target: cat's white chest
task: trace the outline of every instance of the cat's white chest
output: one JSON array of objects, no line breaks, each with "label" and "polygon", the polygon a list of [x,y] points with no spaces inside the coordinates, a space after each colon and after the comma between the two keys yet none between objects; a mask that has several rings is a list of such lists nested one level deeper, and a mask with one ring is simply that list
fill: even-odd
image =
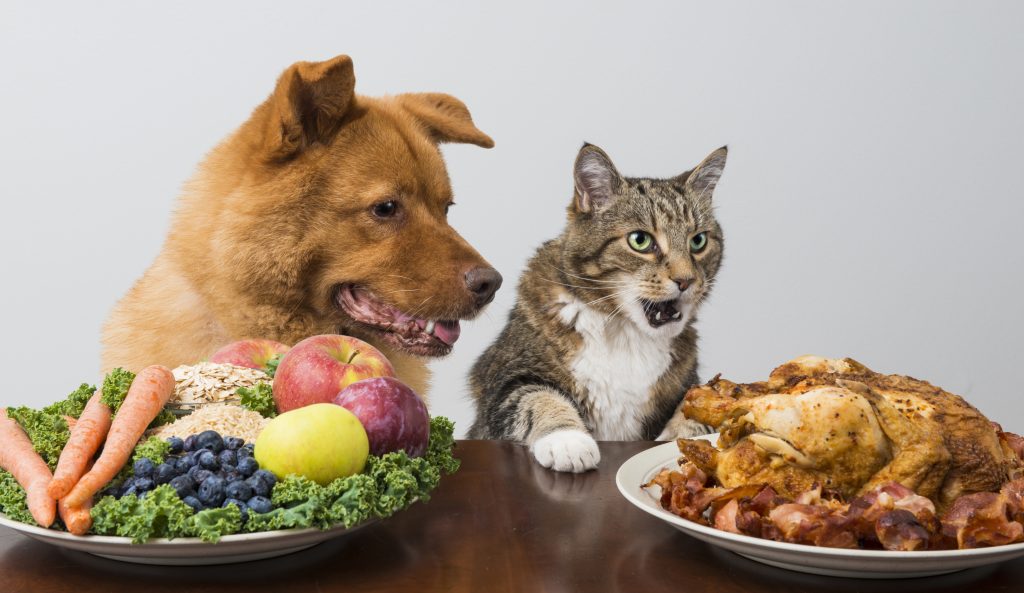
[{"label": "cat's white chest", "polygon": [[592,407],[593,429],[595,440],[629,440],[641,438],[642,413],[654,385],[671,364],[671,336],[653,336],[640,330],[632,321],[618,316],[609,321],[606,316],[576,299],[567,299],[559,314],[561,321],[575,329],[582,337],[583,345],[569,366],[577,384],[587,390]]}]

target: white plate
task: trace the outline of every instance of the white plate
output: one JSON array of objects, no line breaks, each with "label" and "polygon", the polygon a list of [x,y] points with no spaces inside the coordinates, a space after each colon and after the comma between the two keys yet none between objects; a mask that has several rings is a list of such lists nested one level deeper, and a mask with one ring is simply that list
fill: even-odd
[{"label": "white plate", "polygon": [[[942,574],[997,563],[1024,555],[1024,543],[1020,543],[979,549],[909,552],[870,550],[850,550],[777,542],[723,531],[684,519],[661,508],[659,501],[659,488],[655,487],[645,490],[640,487],[665,467],[678,467],[679,451],[675,443],[671,442],[653,447],[634,456],[622,464],[616,475],[616,483],[623,496],[637,507],[695,538],[765,564],[801,572],[833,576],[865,578],[905,578]],[[703,439],[712,440],[718,435],[707,435]]]},{"label": "white plate", "polygon": [[223,536],[217,544],[206,543],[197,538],[152,539],[142,544],[133,544],[130,538],[98,535],[76,536],[68,533],[27,524],[12,520],[0,513],[0,524],[18,531],[31,538],[60,547],[86,552],[102,557],[133,563],[164,565],[210,565],[250,561],[285,555],[305,549],[327,540],[347,535],[375,521],[369,520],[347,529],[340,525],[326,530],[314,528],[282,530]]}]

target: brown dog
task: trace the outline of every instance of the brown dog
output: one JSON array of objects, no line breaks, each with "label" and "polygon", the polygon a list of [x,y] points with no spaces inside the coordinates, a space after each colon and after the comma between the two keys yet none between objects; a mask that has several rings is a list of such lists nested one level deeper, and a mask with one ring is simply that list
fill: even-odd
[{"label": "brown dog", "polygon": [[438,143],[461,142],[491,148],[493,140],[474,126],[465,104],[450,95],[429,93],[370,98],[354,94],[353,62],[346,55],[323,62],[298,62],[283,72],[273,93],[242,126],[209,154],[180,198],[166,242],[156,260],[114,309],[104,328],[102,369],[118,366],[137,370],[149,364],[179,365],[204,359],[220,346],[238,339],[261,337],[292,344],[312,334],[341,333],[359,337],[379,347],[393,363],[399,377],[424,396],[430,379],[422,358],[448,354],[459,334],[459,320],[473,317],[493,298],[502,278],[445,220],[453,195]]}]

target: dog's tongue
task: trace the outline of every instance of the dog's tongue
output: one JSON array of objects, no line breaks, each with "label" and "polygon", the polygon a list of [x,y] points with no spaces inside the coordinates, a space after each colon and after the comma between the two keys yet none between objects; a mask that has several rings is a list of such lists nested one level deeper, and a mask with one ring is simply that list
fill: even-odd
[{"label": "dog's tongue", "polygon": [[436,322],[433,335],[440,340],[450,346],[454,345],[460,335],[461,330],[459,320],[452,321],[440,321]]}]

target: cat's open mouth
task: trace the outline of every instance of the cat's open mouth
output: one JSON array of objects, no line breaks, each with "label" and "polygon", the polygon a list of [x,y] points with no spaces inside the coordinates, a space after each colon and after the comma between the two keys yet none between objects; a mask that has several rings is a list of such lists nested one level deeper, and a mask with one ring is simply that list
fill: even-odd
[{"label": "cat's open mouth", "polygon": [[649,325],[656,328],[669,323],[682,320],[682,313],[677,307],[678,303],[678,299],[674,299],[663,301],[650,301],[643,298],[640,302]]},{"label": "cat's open mouth", "polygon": [[381,300],[367,290],[360,287],[345,285],[340,288],[337,294],[337,301],[342,310],[355,321],[379,335],[383,341],[412,354],[422,356],[443,356],[449,354],[460,334],[460,324],[458,320],[434,320],[412,316]]}]

